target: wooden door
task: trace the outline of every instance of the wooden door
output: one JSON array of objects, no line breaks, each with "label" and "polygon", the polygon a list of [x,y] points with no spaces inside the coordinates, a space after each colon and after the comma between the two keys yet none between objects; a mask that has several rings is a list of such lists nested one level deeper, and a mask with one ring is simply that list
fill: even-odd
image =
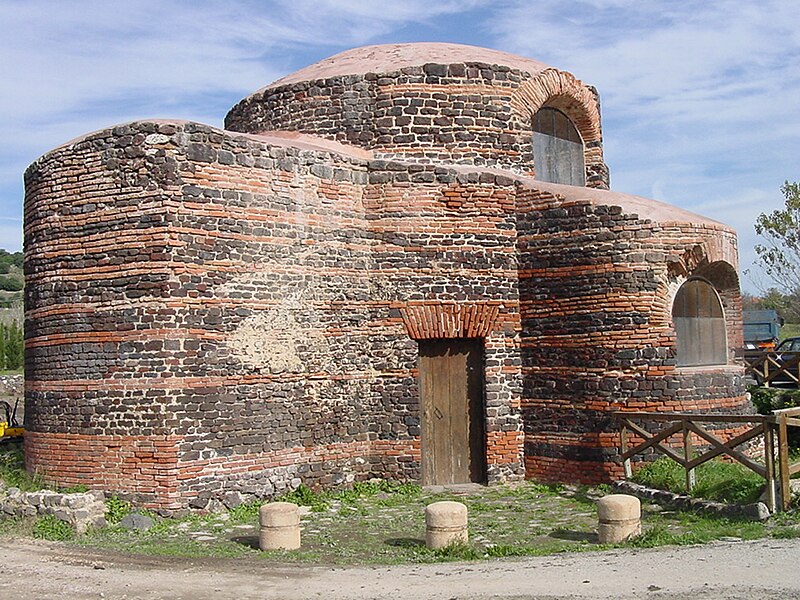
[{"label": "wooden door", "polygon": [[456,483],[481,482],[485,481],[485,448],[482,361],[482,339],[443,339],[439,340],[423,340],[419,342],[419,377],[422,418],[421,436],[422,464],[422,485],[438,485]]}]

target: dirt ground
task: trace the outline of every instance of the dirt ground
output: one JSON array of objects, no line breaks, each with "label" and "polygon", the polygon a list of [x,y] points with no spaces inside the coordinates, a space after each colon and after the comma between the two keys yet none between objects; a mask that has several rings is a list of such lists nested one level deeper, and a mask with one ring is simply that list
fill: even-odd
[{"label": "dirt ground", "polygon": [[502,598],[509,599],[646,599],[688,598],[706,600],[785,600],[800,597],[800,581],[796,576],[796,566],[800,557],[800,540],[761,540],[753,542],[732,542],[677,548],[576,553],[520,560],[509,559],[483,562],[347,568],[288,566],[242,560],[185,559],[125,556],[51,543],[12,539],[0,540],[0,597],[19,600],[60,599],[192,600],[207,599],[366,599],[425,598],[441,600]]}]

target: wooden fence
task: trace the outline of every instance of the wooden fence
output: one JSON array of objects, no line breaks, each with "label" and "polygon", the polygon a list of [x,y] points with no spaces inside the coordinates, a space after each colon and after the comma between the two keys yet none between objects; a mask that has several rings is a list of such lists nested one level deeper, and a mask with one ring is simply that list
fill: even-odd
[{"label": "wooden fence", "polygon": [[753,377],[759,385],[767,387],[773,386],[795,388],[800,387],[800,353],[794,352],[784,352],[778,353],[771,352],[767,353],[750,354],[746,353],[744,357],[746,368],[745,372]]},{"label": "wooden fence", "polygon": [[[650,449],[662,453],[685,468],[686,488],[690,492],[695,483],[695,469],[700,465],[718,456],[726,456],[740,463],[766,480],[769,510],[774,513],[778,508],[787,509],[791,500],[789,482],[791,475],[800,472],[800,463],[789,464],[788,426],[800,426],[800,407],[773,411],[773,415],[730,415],[638,412],[616,412],[615,416],[620,423],[620,448],[626,479],[632,476],[631,458]],[[763,463],[753,458],[745,451],[737,450],[737,446],[750,442],[763,435],[764,453]],[[737,429],[750,425],[745,431],[726,441],[721,440],[709,428],[712,424],[718,429],[729,425]],[[702,451],[696,454],[693,445],[693,438],[698,438],[705,443]],[[659,431],[650,431],[643,426],[643,422],[663,424]],[[677,448],[667,443],[670,437],[681,435],[681,442]],[[776,496],[776,481],[779,482],[780,502]],[[642,440],[632,446],[634,436]]]}]

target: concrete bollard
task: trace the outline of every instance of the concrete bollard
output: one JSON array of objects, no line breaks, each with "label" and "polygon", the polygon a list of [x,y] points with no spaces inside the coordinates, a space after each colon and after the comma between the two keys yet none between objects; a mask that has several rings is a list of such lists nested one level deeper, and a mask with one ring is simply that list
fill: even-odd
[{"label": "concrete bollard", "polygon": [[601,544],[622,542],[641,533],[641,504],[639,499],[633,496],[622,494],[613,494],[601,498],[598,502],[598,516],[599,520],[598,537]]},{"label": "concrete bollard", "polygon": [[467,509],[464,504],[452,501],[440,501],[428,505],[425,510],[426,526],[426,546],[430,549],[439,549],[455,544],[466,544],[468,540],[468,531],[467,527],[468,519]]},{"label": "concrete bollard", "polygon": [[259,546],[261,550],[274,550],[279,549],[292,550],[300,548],[301,544],[299,507],[295,503],[281,502],[275,502],[262,505],[259,510],[260,531],[259,540]]}]

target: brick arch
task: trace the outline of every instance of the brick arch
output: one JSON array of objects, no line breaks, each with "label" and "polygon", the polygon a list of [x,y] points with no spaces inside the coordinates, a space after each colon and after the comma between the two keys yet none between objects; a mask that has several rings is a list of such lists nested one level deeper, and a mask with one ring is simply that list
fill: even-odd
[{"label": "brick arch", "polygon": [[685,279],[695,272],[699,268],[703,265],[708,265],[709,261],[708,256],[709,252],[707,247],[703,244],[696,244],[686,249],[681,255],[673,255],[670,259],[668,265],[668,270],[669,276],[673,279]]},{"label": "brick arch", "polygon": [[736,267],[719,254],[716,247],[704,243],[690,246],[680,255],[674,255],[668,258],[667,272],[671,280],[684,280],[690,277],[699,277],[707,280],[718,290],[727,290],[731,289],[738,290],[739,286],[739,277]]},{"label": "brick arch", "polygon": [[530,125],[532,116],[541,108],[546,106],[559,109],[570,117],[586,144],[601,140],[600,114],[594,94],[579,80],[569,73],[550,68],[543,71],[536,76],[523,82],[512,96],[511,105],[514,112],[523,123]]},{"label": "brick arch", "polygon": [[500,302],[458,303],[432,301],[419,303],[410,303],[399,310],[410,338],[415,339],[468,338],[488,337],[494,329],[500,312]]},{"label": "brick arch", "polygon": [[724,260],[709,261],[705,246],[695,245],[687,250],[679,260],[669,264],[670,279],[667,288],[667,306],[671,312],[679,289],[687,282],[693,280],[702,280],[711,285],[721,302],[725,323],[728,354],[728,364],[735,364],[737,351],[743,347],[742,301],[738,273],[734,265]]},{"label": "brick arch", "polygon": [[727,262],[722,260],[709,262],[699,265],[694,269],[693,276],[702,278],[710,282],[718,291],[731,290],[739,291],[739,279],[738,274],[734,266]]},{"label": "brick arch", "polygon": [[594,187],[608,189],[608,171],[603,158],[601,121],[598,101],[593,91],[570,73],[549,68],[522,83],[512,96],[511,103],[512,111],[521,128],[531,129],[533,115],[542,107],[555,108],[567,115],[575,126],[584,142],[587,187]]}]

